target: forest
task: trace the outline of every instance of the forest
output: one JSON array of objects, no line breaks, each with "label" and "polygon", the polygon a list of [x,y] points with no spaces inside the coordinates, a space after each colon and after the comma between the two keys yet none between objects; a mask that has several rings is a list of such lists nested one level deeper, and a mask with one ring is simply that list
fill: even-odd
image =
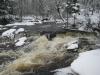
[{"label": "forest", "polygon": [[[99,3],[100,3],[99,0],[78,0],[80,1],[76,0],[0,0],[0,7],[1,5],[0,10],[1,20],[2,22],[2,17],[7,17],[7,15],[9,19],[12,20],[17,16],[17,18],[20,17],[20,20],[22,16],[34,15],[37,16],[47,17],[51,16],[55,18],[58,18],[62,16],[62,18],[65,17],[67,17],[67,15],[72,15],[73,13],[77,13],[81,10],[79,8],[81,7],[82,10],[82,8],[87,9],[87,12],[85,13],[88,13],[88,11],[91,11],[92,13],[96,11],[100,12],[99,11],[100,8]],[[76,5],[77,8],[78,7],[78,9],[76,10],[72,8]],[[81,6],[78,6],[77,5],[77,3],[82,4]],[[66,9],[71,9],[69,10]],[[67,6],[68,4],[68,8]]]}]

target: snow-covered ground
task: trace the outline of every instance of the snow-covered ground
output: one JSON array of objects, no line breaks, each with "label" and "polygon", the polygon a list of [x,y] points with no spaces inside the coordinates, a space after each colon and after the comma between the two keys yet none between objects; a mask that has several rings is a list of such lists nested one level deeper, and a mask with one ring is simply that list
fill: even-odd
[{"label": "snow-covered ground", "polygon": [[17,22],[12,24],[8,24],[5,26],[12,26],[23,25],[30,25],[28,26],[33,25],[35,24],[32,22]]},{"label": "snow-covered ground", "polygon": [[100,75],[100,49],[96,49],[98,50],[87,51],[87,52],[80,53],[78,58],[71,64],[71,68],[80,75]]},{"label": "snow-covered ground", "polygon": [[40,24],[43,23],[39,20],[37,21],[33,21],[29,20],[29,21],[17,22],[12,24],[8,24],[5,26],[15,26],[22,25],[31,26],[36,24]]},{"label": "snow-covered ground", "polygon": [[100,75],[100,49],[96,49],[96,50],[87,51],[87,52],[80,53],[78,58],[72,62],[71,67],[62,68],[60,69],[54,70],[55,73],[56,71],[55,75],[78,75],[76,74],[81,75]]},{"label": "snow-covered ground", "polygon": [[37,23],[42,23],[41,20],[37,20],[36,22],[36,19],[34,17],[28,16],[26,16],[22,18],[22,22],[17,22],[12,24],[8,24],[5,26],[13,26],[24,25],[28,26],[35,25]]}]

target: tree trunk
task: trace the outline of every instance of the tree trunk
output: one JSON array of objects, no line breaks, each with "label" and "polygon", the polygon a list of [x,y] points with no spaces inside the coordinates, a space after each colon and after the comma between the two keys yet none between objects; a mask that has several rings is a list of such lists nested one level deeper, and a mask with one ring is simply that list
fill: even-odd
[{"label": "tree trunk", "polygon": [[[63,18],[62,13],[61,11],[58,12],[58,13],[63,22],[65,22],[65,19]],[[59,9],[60,10],[60,9]]]}]

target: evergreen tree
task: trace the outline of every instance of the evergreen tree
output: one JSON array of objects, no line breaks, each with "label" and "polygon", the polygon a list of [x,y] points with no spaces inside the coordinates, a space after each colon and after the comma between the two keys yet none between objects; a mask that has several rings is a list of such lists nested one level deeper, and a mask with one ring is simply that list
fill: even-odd
[{"label": "evergreen tree", "polygon": [[74,20],[74,24],[72,26],[74,29],[76,25],[75,26],[75,22],[76,16],[75,18],[76,14],[79,14],[80,8],[80,6],[77,0],[69,0],[66,4],[66,8],[65,9],[67,13],[67,26],[68,24],[68,15],[73,15]]},{"label": "evergreen tree", "polygon": [[15,1],[13,0],[0,0],[0,14],[1,16],[9,14],[13,14],[13,13],[15,6]]},{"label": "evergreen tree", "polygon": [[65,8],[66,6],[66,12],[71,15],[71,14],[75,13],[79,13],[80,9],[79,11],[80,6],[81,5],[79,5],[77,0],[71,0],[67,2]]},{"label": "evergreen tree", "polygon": [[12,21],[13,20],[13,16],[12,19],[9,15],[8,17],[9,14],[12,15],[14,14],[13,10],[14,12],[14,5],[13,7],[14,3],[14,0],[0,0],[0,24],[3,24],[4,25]]},{"label": "evergreen tree", "polygon": [[0,0],[0,15],[4,15],[8,13],[7,11],[8,9],[8,0]]}]

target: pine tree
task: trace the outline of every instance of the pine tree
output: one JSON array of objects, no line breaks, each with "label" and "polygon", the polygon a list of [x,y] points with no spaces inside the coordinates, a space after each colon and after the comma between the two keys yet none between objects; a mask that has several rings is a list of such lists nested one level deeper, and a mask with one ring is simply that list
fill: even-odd
[{"label": "pine tree", "polygon": [[[72,14],[74,19],[74,23],[73,26],[75,29],[75,22],[76,16],[75,18],[76,14],[79,14],[80,8],[80,6],[77,0],[68,0],[66,4],[65,5],[65,10],[67,14],[67,27],[68,25],[68,20],[70,14],[71,16]],[[73,15],[73,14],[74,14],[75,15]]]},{"label": "pine tree", "polygon": [[72,11],[71,12],[73,15],[74,20],[74,24],[71,26],[74,28],[76,28],[76,23],[75,25],[76,19],[76,15],[79,14],[80,9],[80,5],[77,0],[73,0],[72,5],[71,3],[72,7]]},{"label": "pine tree", "polygon": [[8,0],[0,0],[0,15],[5,15],[9,12],[7,11],[8,9]]},{"label": "pine tree", "polygon": [[0,15],[3,15],[1,16],[9,14],[14,14],[15,5],[15,1],[13,0],[0,0]]},{"label": "pine tree", "polygon": [[79,5],[77,0],[71,0],[67,2],[66,5],[66,12],[71,15],[71,14],[75,13],[79,13],[79,11],[80,5]]},{"label": "pine tree", "polygon": [[13,5],[14,5],[14,1],[10,0],[0,0],[0,24],[3,24],[4,25],[8,23],[14,19],[8,16],[9,15],[13,15],[14,11],[13,13],[14,10]]}]

